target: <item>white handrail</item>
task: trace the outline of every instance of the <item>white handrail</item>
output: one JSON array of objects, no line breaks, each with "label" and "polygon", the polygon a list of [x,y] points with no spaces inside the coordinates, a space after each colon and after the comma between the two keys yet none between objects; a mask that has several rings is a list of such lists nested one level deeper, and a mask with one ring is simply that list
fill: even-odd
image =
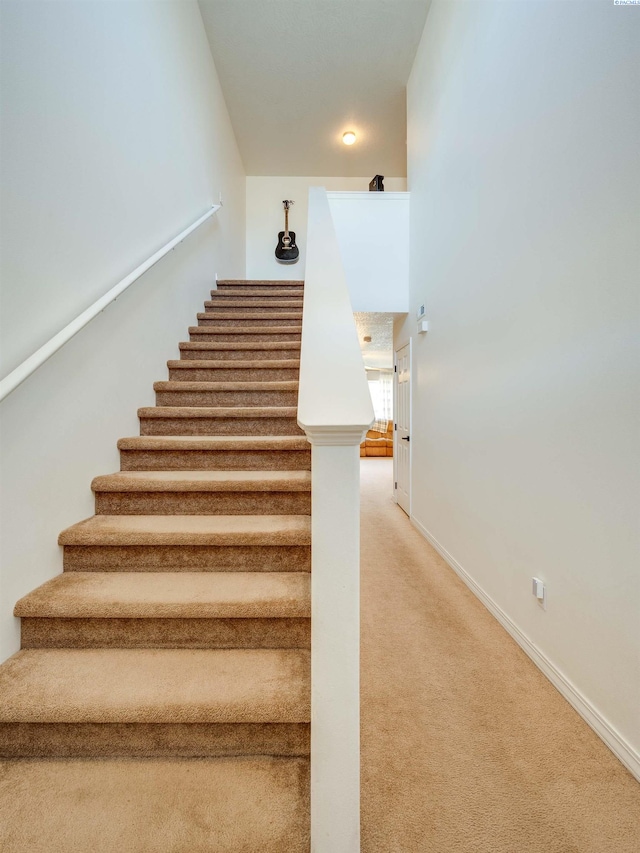
[{"label": "white handrail", "polygon": [[222,206],[218,204],[213,206],[202,216],[139,266],[106,293],[0,381],[0,402],[4,399],[33,373],[95,317],[114,301],[132,284],[216,212]]},{"label": "white handrail", "polygon": [[310,188],[298,406],[298,421],[312,446],[311,581],[312,591],[311,618],[311,853],[358,853],[360,849],[359,573],[359,445],[374,416],[342,262],[325,189]]}]

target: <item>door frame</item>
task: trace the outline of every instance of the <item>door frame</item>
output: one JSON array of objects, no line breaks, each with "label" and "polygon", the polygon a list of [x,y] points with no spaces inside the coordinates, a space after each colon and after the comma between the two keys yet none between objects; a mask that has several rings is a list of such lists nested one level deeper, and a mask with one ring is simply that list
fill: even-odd
[{"label": "door frame", "polygon": [[[396,419],[397,409],[397,392],[398,380],[397,365],[398,361],[397,357],[398,351],[408,345],[409,349],[409,434],[413,435],[413,410],[412,399],[413,383],[412,376],[413,372],[412,343],[412,336],[398,345],[394,344],[393,361],[394,365],[393,384],[393,422],[394,426],[393,435],[393,499],[397,504],[397,445],[398,441],[397,434],[397,423]],[[409,482],[408,486],[409,506],[409,517],[412,518],[412,451],[411,442],[409,442]]]}]

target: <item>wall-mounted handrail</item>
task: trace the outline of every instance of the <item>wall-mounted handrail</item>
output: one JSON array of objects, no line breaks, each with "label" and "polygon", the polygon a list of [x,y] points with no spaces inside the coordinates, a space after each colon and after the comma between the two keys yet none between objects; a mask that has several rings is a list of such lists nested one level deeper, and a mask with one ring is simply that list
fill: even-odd
[{"label": "wall-mounted handrail", "polygon": [[116,300],[125,290],[215,213],[222,206],[218,204],[213,206],[203,215],[135,269],[72,321],[4,378],[0,382],[0,402],[4,399],[112,302]]},{"label": "wall-mounted handrail", "polygon": [[358,853],[360,847],[359,562],[360,514],[359,479],[359,445],[374,415],[342,262],[326,192],[323,188],[310,188],[298,406],[298,421],[312,446],[311,582],[312,587],[311,622],[311,848],[314,853]]}]

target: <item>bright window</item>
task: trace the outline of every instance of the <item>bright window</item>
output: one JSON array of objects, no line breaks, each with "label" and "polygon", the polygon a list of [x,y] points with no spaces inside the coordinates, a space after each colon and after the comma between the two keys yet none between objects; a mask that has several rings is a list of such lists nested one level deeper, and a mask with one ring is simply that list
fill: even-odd
[{"label": "bright window", "polygon": [[393,373],[390,371],[377,371],[367,370],[368,384],[374,410],[376,420],[384,421],[391,420],[393,416]]}]

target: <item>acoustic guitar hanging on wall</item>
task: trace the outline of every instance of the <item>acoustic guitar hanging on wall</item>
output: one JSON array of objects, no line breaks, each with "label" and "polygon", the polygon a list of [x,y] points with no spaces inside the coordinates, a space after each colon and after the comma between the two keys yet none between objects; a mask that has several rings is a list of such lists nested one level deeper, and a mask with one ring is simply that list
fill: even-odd
[{"label": "acoustic guitar hanging on wall", "polygon": [[296,233],[288,230],[288,215],[290,206],[295,203],[290,200],[284,200],[283,204],[285,212],[285,230],[278,233],[278,244],[275,250],[275,256],[278,261],[283,264],[293,264],[297,262],[299,258],[299,250],[295,243]]}]

